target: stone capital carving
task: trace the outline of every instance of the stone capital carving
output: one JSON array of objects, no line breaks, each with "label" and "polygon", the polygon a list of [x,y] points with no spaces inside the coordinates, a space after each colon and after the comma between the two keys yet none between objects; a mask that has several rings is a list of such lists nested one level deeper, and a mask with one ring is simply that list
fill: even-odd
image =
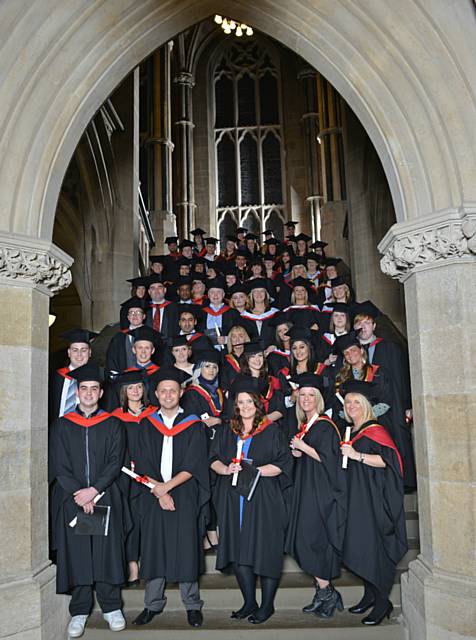
[{"label": "stone capital carving", "polygon": [[62,251],[52,243],[47,242],[27,236],[22,236],[15,234],[0,234],[0,283],[26,287],[35,287],[49,295],[54,295],[71,284],[72,276],[69,268],[73,262],[72,258]]},{"label": "stone capital carving", "polygon": [[174,84],[182,84],[192,88],[195,86],[195,80],[193,74],[189,72],[182,70],[175,76],[173,80]]},{"label": "stone capital carving", "polygon": [[411,222],[399,223],[392,226],[379,245],[379,250],[383,255],[380,263],[383,273],[402,282],[406,280],[413,272],[436,267],[453,262],[472,261],[476,259],[476,206],[468,206],[458,210],[446,211]]}]

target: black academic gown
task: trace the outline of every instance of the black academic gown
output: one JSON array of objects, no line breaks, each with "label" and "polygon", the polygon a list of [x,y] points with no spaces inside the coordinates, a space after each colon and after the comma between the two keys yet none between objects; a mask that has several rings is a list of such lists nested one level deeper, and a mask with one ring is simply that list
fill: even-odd
[{"label": "black academic gown", "polygon": [[128,329],[122,329],[111,338],[106,354],[106,370],[108,378],[112,374],[117,374],[125,370],[128,366],[126,348],[126,341],[130,339],[128,333]]},{"label": "black academic gown", "polygon": [[343,541],[345,529],[347,505],[345,470],[342,469],[342,457],[340,451],[340,435],[335,424],[323,415],[311,427],[303,438],[304,442],[316,450],[321,459],[320,463],[304,453],[300,458],[295,459],[295,473],[289,525],[286,541],[286,553],[291,554],[304,572],[330,581],[340,574]]},{"label": "black academic gown", "polygon": [[[180,330],[178,320],[178,309],[177,304],[166,300],[160,327],[160,332],[164,338],[170,338],[176,336]],[[153,328],[153,311],[154,303],[150,302],[150,307],[147,312],[145,324]]]},{"label": "black academic gown", "polygon": [[54,371],[51,375],[49,385],[49,404],[48,419],[49,423],[58,418],[59,416],[64,383],[67,378],[69,370],[68,366]]},{"label": "black academic gown", "polygon": [[[179,413],[173,425],[185,422],[191,425],[173,437],[173,456],[172,477],[183,471],[189,472],[193,477],[174,489],[171,494],[175,504],[175,511],[166,511],[162,509],[157,498],[144,485],[136,484],[132,499],[140,516],[141,540],[141,557],[140,574],[141,578],[147,580],[163,576],[167,582],[195,582],[203,569],[203,559],[202,540],[205,532],[207,516],[207,504],[210,496],[206,438],[204,428],[198,417]],[[159,481],[163,481],[160,471],[162,450],[164,437],[156,425],[160,419],[156,412],[143,420],[139,436],[141,459],[136,465],[136,471],[142,475],[145,474]]]},{"label": "black academic gown", "polygon": [[[219,388],[217,389],[218,401],[215,402],[207,389],[199,384],[195,384],[187,387],[185,390],[181,400],[181,404],[186,414],[193,413],[199,417],[206,413],[211,418],[220,418],[223,409],[224,401],[223,391]],[[211,427],[206,427],[208,449],[215,436],[216,430],[221,426]]]},{"label": "black academic gown", "polygon": [[224,358],[220,367],[220,387],[225,390],[229,390],[236,376],[240,374],[241,369],[240,368],[239,359],[232,354],[227,354],[222,357]]},{"label": "black academic gown", "polygon": [[[70,593],[75,586],[92,585],[97,581],[120,586],[125,580],[125,539],[132,525],[126,496],[120,487],[121,468],[123,463],[126,445],[125,430],[119,420],[102,411],[92,418],[85,418],[75,411],[53,422],[50,437],[49,479],[52,484],[51,502],[52,530],[52,549],[56,551],[57,565],[57,593]],[[81,509],[74,503],[73,492],[92,485],[100,492],[106,492],[97,505],[111,506],[108,536],[75,535],[75,529],[68,524]]]},{"label": "black academic gown", "polygon": [[379,431],[388,439],[386,446],[370,438],[370,429],[365,436],[364,429],[375,421],[363,424],[358,433],[352,433],[352,441],[359,432],[364,432],[364,436],[352,443],[357,452],[380,455],[386,464],[386,468],[377,468],[349,459],[347,472],[347,520],[343,548],[343,564],[356,575],[374,585],[384,597],[388,595],[393,585],[396,567],[407,550],[404,503],[404,486],[400,463],[392,442],[382,426]]},{"label": "black academic gown", "polygon": [[[292,460],[288,444],[279,426],[271,422],[268,427],[253,437],[248,456],[256,467],[272,463],[281,469],[282,473],[276,477],[260,477],[251,501],[244,500],[242,525],[240,530],[240,496],[232,484],[232,476],[217,475],[217,479],[213,493],[213,502],[218,515],[218,526],[220,533],[216,567],[219,571],[228,569],[232,562],[250,566],[256,574],[277,579],[281,576],[285,536],[288,518],[285,498],[285,494],[292,484]],[[227,466],[237,454],[237,438],[227,424],[217,431],[210,454],[210,464],[217,459]]]}]

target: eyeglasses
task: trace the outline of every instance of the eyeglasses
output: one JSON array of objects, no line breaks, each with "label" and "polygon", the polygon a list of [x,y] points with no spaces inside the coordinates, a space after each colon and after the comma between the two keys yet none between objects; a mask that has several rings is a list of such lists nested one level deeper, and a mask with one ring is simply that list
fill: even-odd
[{"label": "eyeglasses", "polygon": [[144,314],[144,312],[140,310],[130,310],[128,313],[128,315],[137,316],[145,315]]}]

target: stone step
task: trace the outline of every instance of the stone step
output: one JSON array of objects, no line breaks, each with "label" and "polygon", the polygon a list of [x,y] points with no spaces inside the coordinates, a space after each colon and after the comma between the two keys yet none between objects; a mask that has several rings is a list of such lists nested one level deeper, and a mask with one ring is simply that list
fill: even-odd
[{"label": "stone step", "polygon": [[[280,609],[265,623],[257,627],[244,620],[233,620],[221,610],[204,608],[204,623],[200,629],[192,629],[187,623],[185,611],[172,611],[168,608],[145,627],[134,627],[131,623],[139,611],[126,611],[127,629],[119,636],[125,640],[144,640],[160,637],[170,640],[189,640],[193,636],[197,640],[215,639],[220,640],[257,640],[287,640],[291,637],[297,637],[301,640],[311,639],[316,640],[404,640],[403,629],[398,622],[401,608],[395,607],[390,620],[386,620],[378,627],[366,627],[361,624],[361,616],[355,616],[345,611],[337,614],[329,620],[322,620],[313,615],[307,615],[288,609]],[[89,619],[83,638],[87,640],[111,640],[111,634],[101,614],[95,612]]]},{"label": "stone step", "polygon": [[[200,580],[200,593],[206,609],[210,607],[214,610],[224,610],[229,611],[241,607],[242,599],[234,576],[217,573],[203,576]],[[311,577],[301,572],[283,574],[276,597],[276,607],[291,610],[296,614],[300,614],[302,607],[311,602],[314,591],[313,582]],[[362,582],[348,571],[343,570],[340,578],[334,581],[335,588],[341,593],[345,607],[351,606],[360,600],[363,593]],[[122,594],[124,605],[124,611],[142,610],[144,601],[144,590],[142,584],[140,588],[123,589]],[[178,585],[172,584],[167,587],[167,611],[183,611]],[[396,574],[395,583],[390,595],[391,600],[394,605],[401,605],[400,572]],[[95,610],[100,610],[96,602]]]},{"label": "stone step", "polygon": [[409,512],[414,511],[418,512],[418,502],[417,493],[416,492],[409,494],[405,494],[404,499],[404,507],[406,512]]}]

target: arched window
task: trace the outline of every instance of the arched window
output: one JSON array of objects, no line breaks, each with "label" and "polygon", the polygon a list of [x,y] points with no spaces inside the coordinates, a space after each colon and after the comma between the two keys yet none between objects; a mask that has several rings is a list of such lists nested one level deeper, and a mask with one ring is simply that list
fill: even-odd
[{"label": "arched window", "polygon": [[245,41],[229,40],[224,44],[212,69],[214,115],[213,134],[216,176],[216,210],[218,234],[222,243],[232,219],[236,226],[243,226],[258,234],[265,229],[267,222],[271,220],[281,236],[285,205],[283,187],[284,183],[283,138],[279,73],[279,64],[263,44],[253,37]]}]

